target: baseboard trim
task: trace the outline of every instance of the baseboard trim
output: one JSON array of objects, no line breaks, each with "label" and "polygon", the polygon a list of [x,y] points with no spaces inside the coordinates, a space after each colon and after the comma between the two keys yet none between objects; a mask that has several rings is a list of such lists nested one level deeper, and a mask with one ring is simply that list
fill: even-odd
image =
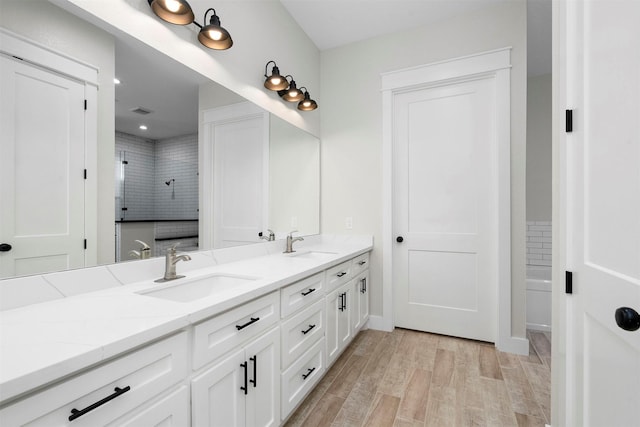
[{"label": "baseboard trim", "polygon": [[390,332],[394,329],[393,325],[386,321],[384,317],[381,316],[369,315],[368,326],[369,329],[385,331],[386,332]]},{"label": "baseboard trim", "polygon": [[515,337],[509,337],[499,342],[501,343],[496,343],[496,347],[497,347],[499,351],[517,354],[520,355],[529,355],[529,340],[525,338]]}]

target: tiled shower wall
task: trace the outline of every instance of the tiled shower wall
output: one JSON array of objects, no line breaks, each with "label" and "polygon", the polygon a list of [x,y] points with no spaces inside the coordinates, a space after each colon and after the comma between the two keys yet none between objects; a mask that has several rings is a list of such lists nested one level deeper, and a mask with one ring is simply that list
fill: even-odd
[{"label": "tiled shower wall", "polygon": [[[198,158],[198,144],[197,135],[193,134],[169,139],[158,140],[155,145],[155,172],[154,203],[155,219],[198,219],[198,176],[197,172]],[[170,179],[174,179],[169,186],[164,183]]]},{"label": "tiled shower wall", "polygon": [[[122,219],[123,197],[126,193],[126,220],[198,219],[198,177],[197,172],[198,146],[196,134],[155,141],[116,131],[116,166],[115,170],[116,188],[116,219]],[[171,179],[176,179],[168,186],[164,183]],[[122,168],[126,178],[123,185],[122,178]],[[123,165],[121,160],[125,160],[127,164]]]},{"label": "tiled shower wall", "polygon": [[551,221],[527,221],[527,265],[535,265],[552,266],[552,225]]}]

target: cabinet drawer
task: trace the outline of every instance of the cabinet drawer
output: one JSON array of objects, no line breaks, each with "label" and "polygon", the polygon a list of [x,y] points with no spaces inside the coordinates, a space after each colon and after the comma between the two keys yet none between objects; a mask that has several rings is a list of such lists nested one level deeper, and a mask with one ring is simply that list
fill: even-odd
[{"label": "cabinet drawer", "polygon": [[352,277],[357,275],[368,268],[369,264],[370,255],[368,252],[360,255],[352,260]]},{"label": "cabinet drawer", "polygon": [[327,292],[330,292],[351,279],[352,275],[351,271],[352,265],[351,259],[327,270],[325,278],[327,286]]},{"label": "cabinet drawer", "polygon": [[193,370],[198,369],[207,363],[216,359],[246,341],[264,331],[279,321],[280,310],[279,305],[280,300],[278,290],[267,295],[237,307],[220,315],[214,317],[195,326],[194,331],[194,341]]},{"label": "cabinet drawer", "polygon": [[286,369],[289,365],[311,347],[312,344],[323,336],[325,331],[324,322],[324,301],[320,300],[306,309],[294,316],[284,322],[281,327],[282,359],[282,370]]},{"label": "cabinet drawer", "polygon": [[[187,333],[183,332],[110,362],[104,364],[36,394],[3,409],[0,413],[0,425],[12,426],[28,424],[32,426],[91,426],[104,425],[125,414],[186,377],[187,373]],[[82,411],[92,406],[96,407],[70,421],[69,417],[73,414],[72,410]],[[112,400],[105,400],[110,396],[114,396]],[[97,405],[101,400],[105,403]]]},{"label": "cabinet drawer", "polygon": [[324,272],[322,272],[307,278],[281,289],[281,316],[284,318],[304,307],[316,301],[324,296]]},{"label": "cabinet drawer", "polygon": [[139,410],[135,410],[131,413],[109,424],[108,427],[128,427],[151,426],[176,427],[186,426],[190,425],[190,395],[188,386],[183,385],[167,396]]},{"label": "cabinet drawer", "polygon": [[290,413],[296,407],[315,385],[322,376],[325,369],[324,339],[321,339],[288,369],[282,375],[282,418],[285,419]]}]

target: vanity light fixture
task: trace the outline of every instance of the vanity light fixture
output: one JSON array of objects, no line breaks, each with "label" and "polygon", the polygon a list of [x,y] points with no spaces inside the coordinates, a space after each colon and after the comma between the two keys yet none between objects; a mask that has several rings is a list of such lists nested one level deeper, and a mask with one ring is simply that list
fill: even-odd
[{"label": "vanity light fixture", "polygon": [[216,50],[225,50],[229,48],[234,44],[228,31],[220,25],[220,19],[217,15],[215,9],[210,8],[205,12],[204,21],[206,24],[208,12],[213,12],[208,25],[203,26],[196,22],[193,11],[186,0],[148,0],[149,5],[154,13],[160,18],[167,22],[178,25],[187,25],[192,23],[200,28],[198,39],[202,45],[208,48]]},{"label": "vanity light fixture", "polygon": [[186,0],[147,0],[152,10],[158,17],[167,22],[179,25],[187,25],[194,22],[194,14],[190,6]]},{"label": "vanity light fixture", "polygon": [[[280,71],[275,61],[271,60],[266,63],[264,75],[265,79],[264,84],[265,88],[273,91],[277,91],[278,95],[285,101],[298,103],[297,108],[302,111],[311,111],[318,108],[317,102],[310,98],[310,95],[306,87],[302,87],[298,89],[295,81],[292,75],[286,75],[284,78],[280,73]],[[268,75],[268,69],[270,64],[273,64],[271,75]]]},{"label": "vanity light fixture", "polygon": [[193,23],[201,28],[198,37],[200,43],[209,48],[217,50],[225,50],[231,47],[233,43],[229,32],[220,25],[220,20],[213,8],[210,8],[205,12],[204,19],[205,23],[209,12],[214,11],[210,19],[209,24],[204,27],[200,26],[197,22]]},{"label": "vanity light fixture", "polygon": [[[264,76],[265,78],[264,87],[270,90],[275,91],[286,90],[289,84],[285,77],[280,75],[279,70],[275,61],[269,61],[265,66],[265,72]],[[267,76],[267,71],[269,63],[273,63],[274,65],[270,76]]]},{"label": "vanity light fixture", "polygon": [[296,87],[296,82],[290,74],[285,77],[291,77],[291,81],[288,88],[284,90],[278,91],[278,93],[285,101],[292,102],[296,102],[300,101],[304,98],[304,94]]},{"label": "vanity light fixture", "polygon": [[304,89],[304,99],[298,103],[298,104],[297,108],[302,111],[310,111],[314,110],[318,107],[316,101],[312,99],[311,99],[308,91],[305,87],[301,87],[300,90]]}]

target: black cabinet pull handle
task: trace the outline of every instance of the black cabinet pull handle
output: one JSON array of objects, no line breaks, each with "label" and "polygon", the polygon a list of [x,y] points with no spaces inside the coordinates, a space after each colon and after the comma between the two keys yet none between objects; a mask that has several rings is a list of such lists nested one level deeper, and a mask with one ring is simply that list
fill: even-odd
[{"label": "black cabinet pull handle", "polygon": [[245,392],[244,393],[246,396],[248,393],[248,386],[247,382],[248,378],[247,369],[248,365],[246,361],[239,365],[243,368],[244,372],[244,384],[243,388],[241,385],[240,389]]},{"label": "black cabinet pull handle", "polygon": [[307,372],[306,374],[302,374],[303,380],[306,380],[316,368],[314,367],[312,368],[308,368]]},{"label": "black cabinet pull handle", "polygon": [[300,332],[303,332],[301,333],[305,335],[309,332],[314,328],[316,327],[315,323],[314,325],[309,325],[308,329]]},{"label": "black cabinet pull handle", "polygon": [[256,318],[251,318],[251,320],[245,324],[243,325],[236,325],[237,330],[241,330],[260,320],[260,318],[258,317]]},{"label": "black cabinet pull handle", "polygon": [[11,250],[12,248],[12,246],[10,244],[6,243],[1,243],[0,246],[0,252],[7,252]]},{"label": "black cabinet pull handle", "polygon": [[363,294],[367,292],[366,285],[367,281],[366,278],[362,278],[364,279],[361,279],[361,285],[362,283],[361,289],[361,293],[363,293]]},{"label": "black cabinet pull handle", "polygon": [[341,311],[343,311],[344,307],[343,306],[343,294],[339,294],[339,296],[340,300],[338,309]]},{"label": "black cabinet pull handle", "polygon": [[301,292],[302,297],[303,296],[306,296],[310,294],[316,290],[315,288],[309,288],[309,290],[305,292]]},{"label": "black cabinet pull handle", "polygon": [[402,243],[404,239],[403,238],[402,236],[398,236],[396,239],[396,240],[398,243]]},{"label": "black cabinet pull handle", "polygon": [[365,264],[366,264],[366,260],[365,262],[364,260],[357,263],[361,266]]},{"label": "black cabinet pull handle", "polygon": [[257,386],[257,355],[255,355],[249,359],[253,362],[253,380],[248,381],[253,384],[254,388],[258,387]]},{"label": "black cabinet pull handle", "polygon": [[71,414],[68,418],[69,421],[72,421],[99,407],[104,404],[108,402],[129,391],[130,391],[130,385],[123,388],[115,387],[114,393],[87,407],[81,410],[71,409]]},{"label": "black cabinet pull handle", "polygon": [[341,272],[336,274],[338,278],[339,277],[342,277],[348,273],[345,272]]}]

